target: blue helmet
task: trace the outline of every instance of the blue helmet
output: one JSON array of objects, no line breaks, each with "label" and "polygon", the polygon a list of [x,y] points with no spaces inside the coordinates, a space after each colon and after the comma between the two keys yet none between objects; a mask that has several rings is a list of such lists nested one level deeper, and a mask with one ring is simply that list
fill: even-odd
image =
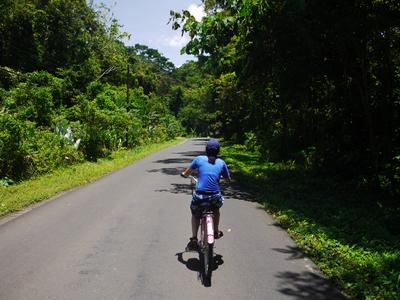
[{"label": "blue helmet", "polygon": [[209,140],[206,145],[206,152],[207,156],[217,156],[219,153],[220,149],[220,145],[218,141],[216,140]]}]

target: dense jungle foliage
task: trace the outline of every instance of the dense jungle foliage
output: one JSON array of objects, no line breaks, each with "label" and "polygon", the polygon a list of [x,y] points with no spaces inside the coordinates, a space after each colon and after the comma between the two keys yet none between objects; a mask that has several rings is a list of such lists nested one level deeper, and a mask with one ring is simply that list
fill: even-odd
[{"label": "dense jungle foliage", "polygon": [[[196,80],[190,84],[198,93],[194,96],[202,105],[195,110],[203,117],[202,123],[189,125],[204,133],[210,129],[238,142],[245,142],[272,161],[293,161],[340,178],[361,187],[366,187],[385,192],[394,201],[386,204],[400,206],[397,199],[400,194],[400,5],[398,1],[361,0],[357,1],[337,0],[322,1],[314,0],[273,1],[261,0],[205,0],[206,15],[200,23],[187,11],[171,13],[171,23],[173,28],[189,34],[191,40],[182,51],[199,56],[199,63],[203,69],[202,81]],[[183,107],[188,110],[195,104],[191,103]],[[209,125],[203,124],[206,117]],[[190,79],[194,72],[188,72]]]},{"label": "dense jungle foliage", "polygon": [[94,160],[122,147],[130,148],[146,143],[167,140],[183,133],[181,124],[169,108],[175,92],[171,87],[175,80],[172,74],[175,69],[174,65],[156,50],[143,45],[126,46],[120,41],[128,35],[120,32],[120,27],[106,7],[92,7],[83,0],[79,1],[57,0],[53,1],[5,0],[0,3],[0,97],[0,178],[3,185],[44,173],[59,167],[86,160]]}]

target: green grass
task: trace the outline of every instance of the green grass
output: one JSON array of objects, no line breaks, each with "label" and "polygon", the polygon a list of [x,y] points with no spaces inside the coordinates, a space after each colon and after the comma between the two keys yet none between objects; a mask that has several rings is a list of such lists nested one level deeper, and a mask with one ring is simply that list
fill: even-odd
[{"label": "green grass", "polygon": [[177,143],[184,140],[181,138],[175,140],[157,144],[150,144],[129,150],[123,150],[113,153],[107,158],[101,159],[96,162],[87,162],[56,170],[51,173],[7,187],[0,186],[0,217],[13,212],[19,211],[34,203],[50,198],[60,192],[88,183],[97,179],[106,174],[123,167],[150,154]]},{"label": "green grass", "polygon": [[353,299],[400,299],[400,213],[399,208],[388,209],[379,204],[381,202],[378,195],[373,195],[351,189],[333,180],[297,167],[293,164],[283,163],[272,163],[262,160],[257,154],[248,152],[240,145],[226,146],[223,150],[224,157],[239,183],[253,192],[259,201],[287,231],[304,251],[321,269],[328,277],[342,287],[343,291]]}]

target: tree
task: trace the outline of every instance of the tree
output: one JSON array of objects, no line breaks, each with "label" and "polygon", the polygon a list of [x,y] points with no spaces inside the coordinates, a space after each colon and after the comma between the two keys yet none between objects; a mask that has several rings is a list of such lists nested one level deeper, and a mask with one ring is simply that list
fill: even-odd
[{"label": "tree", "polygon": [[[360,1],[352,2],[341,0],[325,1],[205,0],[204,4],[208,15],[199,22],[187,11],[171,13],[172,28],[188,33],[191,39],[181,51],[198,56],[201,63],[219,79],[215,82],[224,135],[243,137],[247,130],[255,133],[264,153],[277,160],[297,159],[312,148],[314,167],[327,170],[388,190],[394,194],[398,193],[398,163],[396,159],[400,150],[399,121],[399,30],[397,22],[400,12],[399,6],[393,1]],[[232,120],[240,120],[240,128],[234,128]]]}]

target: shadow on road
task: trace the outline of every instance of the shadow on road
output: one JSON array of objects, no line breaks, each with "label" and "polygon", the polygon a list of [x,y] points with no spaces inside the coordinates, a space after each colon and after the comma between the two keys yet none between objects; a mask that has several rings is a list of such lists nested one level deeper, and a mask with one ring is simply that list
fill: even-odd
[{"label": "shadow on road", "polygon": [[192,158],[172,158],[168,159],[160,160],[155,161],[155,163],[169,164],[190,163],[192,160]]},{"label": "shadow on road", "polygon": [[[347,299],[339,291],[333,283],[321,274],[321,275],[315,272],[306,271],[300,272],[302,273],[286,271],[284,272],[280,272],[275,276],[280,279],[278,290],[283,294],[294,297],[294,299],[307,299],[326,300]],[[297,260],[304,259],[307,257],[303,251],[297,246],[287,246],[284,248],[271,248],[271,250],[282,253],[286,258],[286,260]]]},{"label": "shadow on road", "polygon": [[188,151],[184,152],[177,152],[173,154],[177,154],[180,155],[184,157],[189,157],[189,159],[192,159],[196,157],[197,156],[201,155],[205,155],[205,152],[203,151]]},{"label": "shadow on road", "polygon": [[183,194],[192,195],[191,186],[190,184],[171,184],[172,186],[172,188],[168,189],[162,189],[154,190],[157,192],[167,192],[177,194]]},{"label": "shadow on road", "polygon": [[173,164],[177,165],[180,164],[180,166],[178,167],[163,167],[163,168],[147,170],[147,172],[151,173],[155,173],[159,172],[168,175],[179,175],[184,169],[184,168],[188,167],[191,161],[197,156],[203,154],[203,152],[191,151],[187,152],[183,152],[173,153],[176,154],[183,156],[181,157],[175,158],[171,158],[160,160],[154,161],[154,163],[166,165],[164,164]]},{"label": "shadow on road", "polygon": [[160,168],[162,169],[157,169],[147,170],[147,172],[151,173],[155,173],[160,172],[164,174],[171,175],[178,175],[183,171],[178,168]]},{"label": "shadow on road", "polygon": [[[201,270],[202,268],[200,258],[190,258],[184,261],[183,254],[188,252],[180,252],[175,254],[177,257],[178,262],[179,262],[186,266],[188,270],[196,272],[197,274],[198,279],[201,280]],[[214,254],[213,272],[217,270],[219,266],[223,264],[224,262],[222,258],[224,256],[217,254],[215,256]],[[209,287],[211,286],[211,282],[202,282],[203,286]]]},{"label": "shadow on road", "polygon": [[238,200],[253,202],[256,202],[256,200],[250,193],[243,190],[234,180],[229,184],[223,183],[221,185],[222,192],[225,198],[232,198]]},{"label": "shadow on road", "polygon": [[281,280],[280,285],[279,291],[284,294],[293,297],[294,299],[298,299],[331,300],[342,300],[346,299],[327,279],[317,274],[311,272],[305,271],[300,273],[292,272],[286,271],[288,272],[280,272],[275,276]]},{"label": "shadow on road", "polygon": [[290,255],[290,256],[286,258],[286,260],[290,260],[301,259],[306,258],[306,256],[302,250],[299,247],[295,246],[287,246],[287,248],[286,249],[280,248],[272,248],[272,250],[282,253]]}]

